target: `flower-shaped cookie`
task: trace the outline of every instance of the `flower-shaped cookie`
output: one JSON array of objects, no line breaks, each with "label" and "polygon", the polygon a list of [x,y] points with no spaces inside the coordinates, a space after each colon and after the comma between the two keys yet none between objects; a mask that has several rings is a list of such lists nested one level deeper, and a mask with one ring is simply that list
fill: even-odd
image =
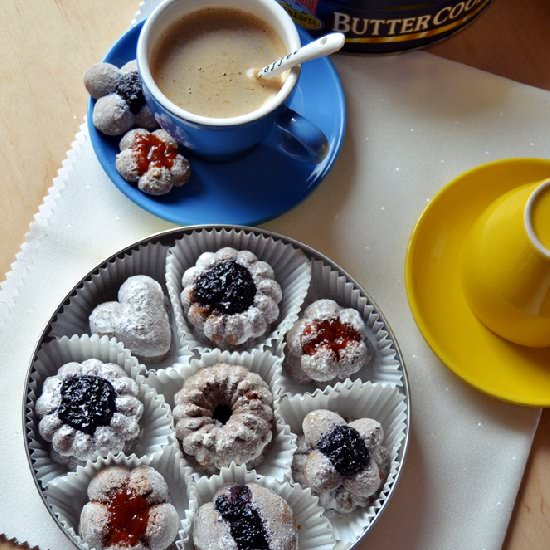
[{"label": "flower-shaped cookie", "polygon": [[152,113],[146,105],[141,86],[141,81],[135,61],[130,61],[120,69],[111,64],[102,62],[94,64],[84,73],[84,83],[90,95],[97,100],[93,110],[93,124],[98,130],[107,135],[116,136],[124,133],[134,126],[150,129],[158,128],[158,125]]},{"label": "flower-shaped cookie", "polygon": [[305,309],[303,317],[297,320],[287,335],[287,355],[284,368],[290,376],[299,382],[331,382],[342,380],[358,371],[370,361],[372,355],[366,340],[366,326],[357,310],[350,308],[344,308],[333,300],[324,299],[313,302]]},{"label": "flower-shaped cookie", "polygon": [[124,179],[131,183],[137,183],[138,188],[143,192],[154,195],[161,195],[170,192],[173,187],[179,187],[187,183],[190,177],[190,171],[189,162],[178,151],[178,146],[175,140],[164,130],[157,130],[151,133],[143,129],[134,129],[125,134],[120,143],[121,152],[116,156],[116,165],[117,169]]},{"label": "flower-shaped cookie", "polygon": [[39,420],[38,429],[42,438],[52,444],[51,457],[57,462],[68,465],[71,469],[89,460],[112,453],[126,452],[141,433],[139,424],[144,408],[137,396],[139,391],[137,383],[126,375],[125,371],[116,364],[104,363],[96,359],[89,359],[81,363],[71,362],[62,366],[56,375],[46,378],[43,387],[43,392],[36,402],[35,412]]},{"label": "flower-shaped cookie", "polygon": [[121,466],[113,466],[100,471],[92,480],[87,489],[89,501],[83,508],[80,516],[79,533],[90,548],[110,550],[164,550],[174,542],[180,527],[180,522],[176,509],[170,502],[168,487],[162,475],[150,466],[139,466],[131,470]]},{"label": "flower-shaped cookie", "polygon": [[388,473],[389,465],[389,450],[382,445],[384,437],[383,429],[379,422],[370,418],[361,418],[347,423],[339,414],[328,410],[318,409],[307,414],[302,423],[303,436],[299,437],[292,467],[294,480],[307,487],[319,496],[320,504],[329,512],[348,513],[357,507],[365,507],[379,490]]},{"label": "flower-shaped cookie", "polygon": [[265,334],[273,322],[278,318],[279,312],[278,304],[282,299],[282,291],[275,278],[273,270],[267,262],[258,260],[255,254],[247,250],[239,251],[228,246],[215,252],[206,252],[200,255],[194,266],[186,270],[182,278],[181,302],[188,320],[197,333],[221,348],[240,345]]},{"label": "flower-shaped cookie", "polygon": [[165,296],[159,283],[147,275],[130,276],[120,287],[118,293],[118,301],[107,302],[99,305],[93,310],[89,317],[90,329],[92,333],[116,338],[135,355],[140,359],[151,361],[157,361],[163,359],[169,353],[171,342],[171,331]]}]

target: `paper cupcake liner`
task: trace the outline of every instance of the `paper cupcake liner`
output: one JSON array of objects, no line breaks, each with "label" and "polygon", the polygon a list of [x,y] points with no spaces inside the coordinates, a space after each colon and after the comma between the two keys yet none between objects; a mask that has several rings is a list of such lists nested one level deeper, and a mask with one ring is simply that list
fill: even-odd
[{"label": "paper cupcake liner", "polygon": [[307,293],[311,276],[310,263],[303,252],[293,246],[275,238],[255,234],[246,230],[205,229],[183,236],[167,254],[166,267],[166,283],[174,312],[176,323],[182,341],[188,348],[202,354],[217,347],[209,344],[193,333],[185,318],[180,299],[183,272],[194,265],[201,253],[208,251],[215,251],[227,246],[240,250],[250,250],[260,259],[270,264],[283,293],[278,320],[271,331],[256,341],[247,343],[239,347],[239,350],[263,349],[266,345],[273,347],[275,341],[280,341],[298,317],[298,312]]},{"label": "paper cupcake liner", "polygon": [[189,524],[195,504],[190,498],[189,489],[190,480],[188,471],[179,458],[179,451],[175,445],[167,446],[162,452],[152,457],[145,457],[139,458],[134,454],[127,456],[121,453],[116,455],[109,455],[83,467],[78,467],[76,471],[62,477],[58,477],[49,484],[46,493],[46,502],[67,533],[76,545],[82,550],[90,550],[89,546],[78,534],[78,529],[81,510],[88,501],[87,488],[91,480],[104,468],[115,465],[133,468],[144,465],[148,465],[156,469],[164,478],[168,486],[170,495],[170,501],[177,510],[181,525],[178,538],[189,531]]},{"label": "paper cupcake liner", "polygon": [[[303,314],[304,309],[313,302],[320,299],[333,299],[341,306],[358,310],[367,327],[368,344],[373,356],[370,362],[357,372],[349,377],[350,381],[358,380],[389,383],[399,386],[403,386],[403,368],[399,361],[399,357],[391,335],[388,331],[382,318],[375,307],[358,287],[345,276],[321,261],[316,260],[311,262],[311,284],[299,316]],[[306,383],[301,383],[294,380],[284,371],[285,360],[283,366],[283,392],[290,394],[312,392],[319,388],[323,388],[334,383],[317,383],[313,381]],[[286,338],[282,343],[277,345],[273,351],[277,355],[286,355]]]},{"label": "paper cupcake liner", "polygon": [[71,361],[80,362],[93,357],[105,363],[114,363],[122,367],[128,376],[138,381],[139,391],[138,397],[144,405],[144,411],[140,422],[142,434],[130,450],[138,456],[151,455],[157,453],[164,447],[175,441],[172,419],[169,406],[165,402],[164,397],[157,394],[155,390],[137,379],[144,372],[144,368],[117,340],[103,337],[85,335],[80,337],[74,336],[70,338],[65,337],[45,343],[35,356],[31,371],[26,402],[25,424],[31,464],[37,480],[44,486],[57,477],[67,474],[69,468],[53,461],[50,455],[50,445],[39,436],[34,410],[34,404],[42,392],[43,383],[47,377],[55,375],[62,365]]},{"label": "paper cupcake liner", "polygon": [[388,384],[375,384],[358,380],[352,382],[348,380],[333,387],[328,387],[310,394],[287,396],[282,399],[280,405],[280,413],[296,435],[303,435],[302,421],[309,412],[318,409],[327,409],[338,413],[346,419],[355,419],[363,417],[373,418],[380,422],[384,430],[384,440],[382,444],[390,450],[390,469],[383,486],[378,495],[368,508],[357,509],[348,514],[337,515],[330,518],[337,539],[341,544],[342,549],[352,547],[370,528],[383,509],[394,488],[404,458],[408,428],[408,408],[406,399],[398,387]]},{"label": "paper cupcake liner", "polygon": [[[299,550],[334,550],[335,542],[332,529],[322,510],[318,505],[318,499],[311,495],[310,491],[288,482],[278,482],[272,479],[260,476],[254,471],[247,471],[245,467],[233,465],[221,470],[219,475],[201,479],[193,487],[196,509],[202,505],[212,500],[216,492],[225,485],[236,484],[256,483],[270,489],[286,500],[293,512],[297,524],[298,546]],[[189,537],[186,543],[177,543],[179,550],[193,550],[193,527],[192,522],[194,514],[192,513],[189,524]]]},{"label": "paper cupcake liner", "polygon": [[148,369],[163,369],[177,362],[185,361],[185,356],[190,354],[189,350],[185,350],[180,344],[165,284],[165,267],[166,255],[169,247],[160,243],[150,243],[138,246],[102,264],[97,268],[82,282],[76,287],[52,322],[48,336],[55,337],[90,334],[89,317],[94,308],[101,303],[117,300],[118,289],[128,277],[135,275],[148,275],[161,284],[165,292],[167,309],[169,314],[172,331],[172,339],[171,348],[167,357],[160,361],[142,361]]},{"label": "paper cupcake liner", "polygon": [[[144,381],[163,395],[169,404],[173,407],[175,394],[183,387],[184,381],[202,369],[220,363],[225,363],[233,365],[241,365],[262,377],[271,388],[274,402],[273,408],[275,421],[273,440],[267,451],[263,456],[263,461],[255,467],[261,475],[270,476],[276,479],[284,479],[289,477],[292,460],[295,449],[295,437],[281,417],[276,406],[277,397],[280,393],[281,373],[280,359],[267,352],[255,350],[251,352],[234,352],[214,350],[205,354],[199,359],[194,359],[187,365],[178,365],[160,373],[150,372]],[[196,478],[205,475],[191,457],[183,456],[187,465],[192,469]]]}]

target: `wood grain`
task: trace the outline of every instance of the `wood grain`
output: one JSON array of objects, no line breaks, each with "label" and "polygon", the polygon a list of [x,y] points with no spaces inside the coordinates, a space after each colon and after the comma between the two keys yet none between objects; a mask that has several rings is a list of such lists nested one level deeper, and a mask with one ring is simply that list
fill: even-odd
[{"label": "wood grain", "polygon": [[489,72],[544,89],[550,89],[550,65],[548,61],[548,26],[550,22],[550,3],[546,0],[493,0],[493,2],[473,24],[448,40],[431,47],[428,51],[446,58],[464,63]]},{"label": "wood grain", "polygon": [[0,241],[0,274],[6,272],[22,241],[35,212],[58,170],[85,113],[87,95],[82,83],[82,73],[87,67],[101,58],[116,38],[126,29],[138,6],[137,0],[6,0],[2,2],[3,20],[7,28],[0,35],[0,50],[2,54],[0,64],[0,133],[2,140],[0,151],[0,164],[2,176],[2,198],[0,207],[2,234]]},{"label": "wood grain", "polygon": [[[60,165],[85,112],[86,94],[81,82],[81,74],[91,64],[101,58],[113,41],[124,31],[138,6],[138,0],[3,0],[2,5],[5,30],[0,35],[0,134],[2,138],[0,150],[0,189],[2,193],[0,204],[0,274],[8,270],[35,212]],[[550,3],[546,0],[495,0],[492,6],[471,26],[454,37],[429,49],[433,53],[541,88],[550,89],[550,53],[548,49],[546,33],[550,25]],[[505,550],[544,550],[550,546],[550,410],[543,415],[509,529]],[[26,548],[6,542],[0,535],[0,550]]]}]

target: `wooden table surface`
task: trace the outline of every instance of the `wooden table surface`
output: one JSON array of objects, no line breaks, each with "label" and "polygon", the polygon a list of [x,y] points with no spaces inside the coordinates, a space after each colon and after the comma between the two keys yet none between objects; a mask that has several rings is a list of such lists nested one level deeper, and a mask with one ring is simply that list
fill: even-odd
[{"label": "wooden table surface", "polygon": [[[137,0],[2,0],[4,32],[0,33],[0,175],[0,189],[2,196],[0,203],[0,273],[5,273],[24,239],[25,232],[64,158],[85,111],[87,96],[81,81],[82,72],[90,65],[100,59],[112,43],[126,28],[138,5]],[[546,0],[495,0],[492,6],[471,26],[454,37],[431,48],[433,53],[522,82],[550,90],[550,53],[546,32],[550,25],[550,2]],[[550,548],[550,409],[542,417],[507,535],[505,550],[541,550]],[[20,547],[4,540],[0,534],[0,550]]]}]

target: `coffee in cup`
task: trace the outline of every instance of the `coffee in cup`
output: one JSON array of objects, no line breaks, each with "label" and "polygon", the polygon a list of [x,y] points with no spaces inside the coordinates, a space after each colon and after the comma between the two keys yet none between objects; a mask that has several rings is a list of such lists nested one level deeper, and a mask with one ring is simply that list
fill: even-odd
[{"label": "coffee in cup", "polygon": [[[264,30],[265,65],[285,53],[297,50],[301,45],[299,34],[292,20],[281,6],[274,0],[163,0],[144,23],[139,37],[136,52],[137,63],[146,100],[158,123],[189,153],[214,161],[225,161],[247,152],[260,143],[269,142],[269,147],[310,162],[320,162],[328,150],[328,142],[324,133],[311,122],[289,108],[301,68],[295,67],[288,70],[272,92],[257,108],[240,105],[235,116],[218,116],[195,113],[184,99],[173,101],[166,94],[170,90],[162,90],[153,74],[163,62],[161,54],[166,51],[162,44],[187,17],[205,10],[229,9],[250,15],[259,20],[260,28]],[[197,73],[208,78],[207,70],[198,71],[198,67],[211,68],[216,56],[223,56],[224,50],[215,40],[211,40],[210,54],[203,56],[204,63],[197,66]],[[263,59],[256,54],[249,59],[241,59],[243,68],[237,69],[244,73],[256,62],[261,69]],[[272,34],[266,30],[271,29],[280,40],[269,53],[265,47],[266,37]],[[245,27],[257,28],[259,23],[243,25],[241,16],[239,40],[245,38]],[[220,102],[213,101],[208,104],[214,106]]]},{"label": "coffee in cup", "polygon": [[252,75],[247,75],[247,70],[254,67],[258,69],[285,54],[284,44],[274,29],[266,22],[255,15],[233,7],[210,6],[188,14],[172,22],[157,40],[151,56],[150,64],[152,76],[160,90],[170,101],[189,112],[208,117],[227,118],[252,112],[274,97],[281,89],[284,77],[269,79],[259,79]]}]

